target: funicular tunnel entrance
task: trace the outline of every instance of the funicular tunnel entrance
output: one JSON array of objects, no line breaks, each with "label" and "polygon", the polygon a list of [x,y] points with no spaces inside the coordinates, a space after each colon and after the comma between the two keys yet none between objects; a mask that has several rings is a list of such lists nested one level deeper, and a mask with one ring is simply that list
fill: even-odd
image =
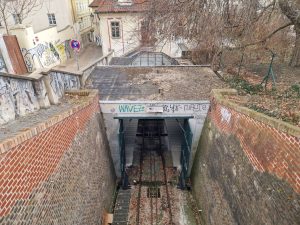
[{"label": "funicular tunnel entrance", "polygon": [[138,168],[140,173],[146,172],[154,175],[152,168],[154,161],[150,159],[150,168],[144,167],[150,158],[156,158],[160,161],[162,166],[160,172],[164,174],[166,171],[166,167],[172,169],[172,182],[182,189],[186,189],[186,181],[188,172],[192,140],[192,133],[187,118],[172,118],[164,119],[144,118],[142,119],[119,119],[120,126],[119,133],[120,166],[122,188],[126,189],[130,187],[130,185],[142,182],[140,179],[135,176],[136,169]]},{"label": "funicular tunnel entrance", "polygon": [[[188,118],[129,118],[124,119],[119,119],[119,137],[121,181],[121,188],[118,198],[120,202],[117,202],[117,219],[120,208],[128,208],[127,213],[123,214],[128,221],[128,224],[174,224],[174,221],[179,221],[178,214],[180,210],[180,202],[181,190],[183,190],[189,185],[186,183],[189,164],[189,158],[191,150],[192,137],[192,133],[189,127]],[[125,202],[125,206],[120,207],[124,202],[124,196],[131,196]]]}]

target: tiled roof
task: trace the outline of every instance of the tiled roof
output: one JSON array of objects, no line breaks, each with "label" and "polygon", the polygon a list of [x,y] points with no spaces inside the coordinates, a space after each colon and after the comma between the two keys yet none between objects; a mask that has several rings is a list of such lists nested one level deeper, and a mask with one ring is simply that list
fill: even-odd
[{"label": "tiled roof", "polygon": [[96,12],[104,13],[113,12],[142,12],[146,11],[149,7],[149,1],[147,0],[132,0],[134,4],[130,5],[120,5],[118,2],[118,0],[94,0],[89,6],[94,8],[98,8],[96,10]]}]

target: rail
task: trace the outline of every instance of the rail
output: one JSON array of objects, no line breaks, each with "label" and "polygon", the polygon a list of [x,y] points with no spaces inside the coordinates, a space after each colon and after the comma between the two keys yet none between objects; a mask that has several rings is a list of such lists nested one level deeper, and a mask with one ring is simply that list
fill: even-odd
[{"label": "rail", "polygon": [[[141,203],[142,189],[142,185],[147,186],[148,190],[147,196],[150,198],[150,208],[150,214],[148,219],[150,219],[149,224],[154,225],[160,224],[159,219],[159,206],[160,191],[159,187],[165,188],[167,205],[168,211],[168,216],[169,224],[173,224],[173,216],[172,211],[170,191],[168,185],[168,178],[166,165],[164,156],[162,153],[162,145],[161,136],[162,138],[161,124],[157,120],[153,127],[155,127],[155,131],[146,131],[145,127],[146,123],[145,121],[141,120],[142,130],[142,147],[140,159],[139,178],[138,196],[137,201],[136,225],[145,224],[141,220],[141,215],[142,209],[145,205]],[[146,144],[145,142],[146,138],[154,142],[151,142],[156,144],[155,149],[146,149]],[[161,173],[163,179],[159,179]],[[149,173],[144,172],[147,168]],[[162,172],[159,168],[163,168]]]}]

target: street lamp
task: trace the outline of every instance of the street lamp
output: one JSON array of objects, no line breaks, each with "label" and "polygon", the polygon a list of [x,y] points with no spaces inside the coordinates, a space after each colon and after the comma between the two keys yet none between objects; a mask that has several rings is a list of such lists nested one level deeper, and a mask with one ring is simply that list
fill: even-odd
[{"label": "street lamp", "polygon": [[92,13],[91,12],[90,17],[91,24],[93,24],[95,17],[96,16]]}]

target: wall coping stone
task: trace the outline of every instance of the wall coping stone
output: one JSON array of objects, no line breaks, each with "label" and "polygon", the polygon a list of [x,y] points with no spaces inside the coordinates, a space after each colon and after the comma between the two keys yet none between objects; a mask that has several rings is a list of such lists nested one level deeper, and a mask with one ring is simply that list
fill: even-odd
[{"label": "wall coping stone", "polygon": [[110,56],[114,53],[114,51],[110,51],[108,54],[103,56],[98,59],[95,60],[91,63],[81,69],[80,72],[83,73],[88,70],[92,67],[95,66],[101,61],[106,58]]},{"label": "wall coping stone", "polygon": [[276,129],[298,138],[300,138],[300,128],[291,124],[288,123],[275,118],[273,118],[264,114],[253,110],[243,106],[241,106],[229,100],[224,97],[226,95],[237,95],[237,90],[233,89],[216,89],[212,90],[212,97],[220,104],[224,106],[226,106],[236,111],[246,115],[256,120],[266,124]]},{"label": "wall coping stone", "polygon": [[8,73],[6,73],[0,72],[0,76],[11,78],[15,79],[19,79],[32,81],[37,80],[33,77],[29,77],[28,74],[24,75],[19,75]]},{"label": "wall coping stone", "polygon": [[74,71],[70,71],[61,69],[55,69],[53,68],[44,73],[44,75],[48,75],[49,73],[54,72],[62,73],[72,75],[78,76],[82,76],[84,74],[80,71],[78,72]]},{"label": "wall coping stone", "polygon": [[143,66],[127,65],[106,65],[102,66],[98,66],[98,67],[111,68],[122,68],[126,67],[131,68],[211,68],[211,66],[209,65],[172,65],[156,66]]},{"label": "wall coping stone", "polygon": [[66,94],[82,96],[89,96],[86,98],[88,99],[83,102],[78,103],[78,105],[75,105],[71,108],[58,115],[51,116],[51,117],[44,122],[42,122],[30,128],[21,130],[21,131],[14,136],[8,139],[3,140],[0,144],[0,154],[4,153],[8,151],[14,147],[21,144],[25,141],[31,138],[32,138],[42,132],[54,125],[62,121],[66,118],[83,109],[93,103],[96,97],[97,99],[98,95],[98,90],[94,90],[90,89],[89,90],[67,91]]}]

